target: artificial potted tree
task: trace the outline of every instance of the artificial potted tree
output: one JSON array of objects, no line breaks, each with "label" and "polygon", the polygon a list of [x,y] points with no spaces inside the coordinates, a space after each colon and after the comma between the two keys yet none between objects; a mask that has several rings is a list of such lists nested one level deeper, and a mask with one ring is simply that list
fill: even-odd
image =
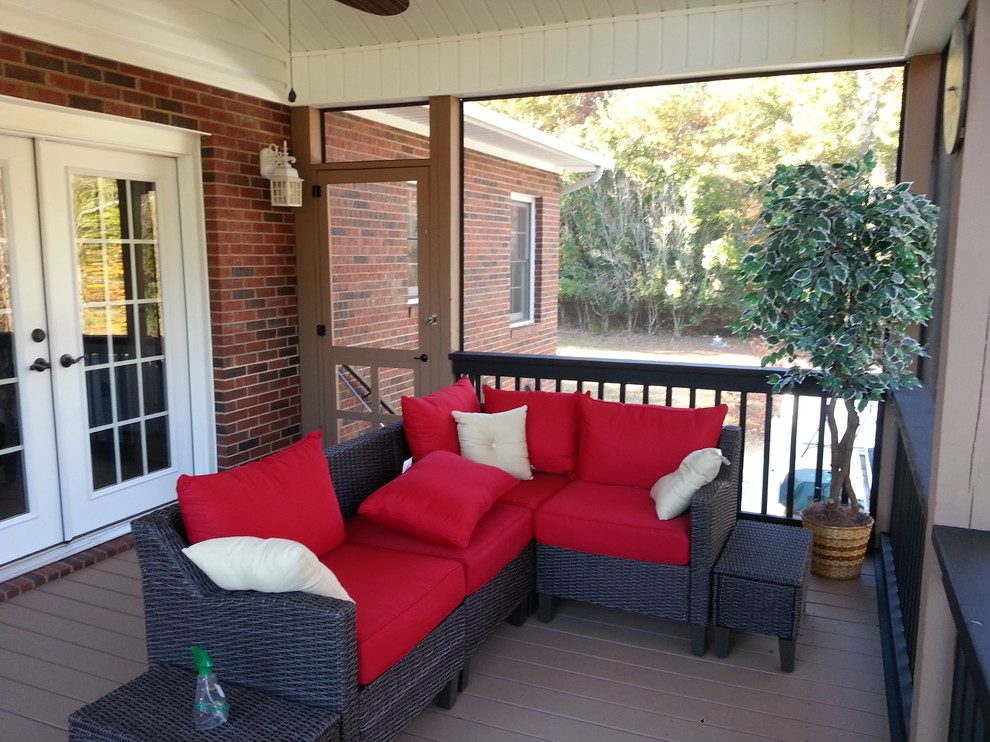
[{"label": "artificial potted tree", "polygon": [[[854,442],[862,412],[870,401],[880,401],[888,390],[918,384],[913,372],[914,360],[925,351],[910,333],[931,317],[937,208],[923,197],[909,192],[909,183],[877,188],[869,183],[876,161],[871,151],[860,160],[831,165],[805,164],[777,167],[774,173],[755,187],[763,206],[751,234],[751,245],[741,261],[740,272],[747,289],[743,314],[733,327],[742,334],[763,333],[769,349],[761,365],[792,364],[787,369],[769,376],[775,394],[814,376],[827,395],[826,418],[830,436],[830,482],[828,498],[807,506],[801,513],[803,524],[814,532],[812,572],[829,578],[848,579],[858,577],[874,520],[862,510],[850,478]],[[844,407],[844,430],[836,411]]]}]

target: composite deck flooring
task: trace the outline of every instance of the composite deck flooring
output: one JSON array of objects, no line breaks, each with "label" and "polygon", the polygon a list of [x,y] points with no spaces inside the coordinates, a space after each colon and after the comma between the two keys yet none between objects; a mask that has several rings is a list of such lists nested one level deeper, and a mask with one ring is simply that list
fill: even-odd
[{"label": "composite deck flooring", "polygon": [[[793,674],[779,671],[776,638],[735,632],[729,657],[692,656],[686,626],[562,600],[551,623],[543,625],[532,615],[523,627],[502,626],[472,661],[469,685],[449,712],[433,707],[410,722],[399,742],[634,742],[657,739],[678,742],[751,742],[757,740],[824,742],[870,742],[889,739],[873,574],[869,562],[860,580],[835,582],[813,577]],[[0,741],[5,742],[66,742],[68,714],[143,672],[146,666],[140,576],[133,550],[0,603]]]}]

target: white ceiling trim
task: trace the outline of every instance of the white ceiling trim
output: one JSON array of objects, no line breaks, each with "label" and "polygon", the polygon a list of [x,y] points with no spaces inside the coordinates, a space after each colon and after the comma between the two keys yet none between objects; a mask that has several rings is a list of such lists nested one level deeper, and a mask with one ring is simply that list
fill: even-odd
[{"label": "white ceiling trim", "polygon": [[817,67],[902,61],[908,21],[906,0],[763,0],[752,2],[609,19],[598,19],[534,28],[295,55],[295,86],[301,104],[320,106],[359,105],[422,100],[432,95],[486,96],[738,74],[749,74]]},{"label": "white ceiling trim", "polygon": [[[294,82],[299,105],[348,106],[421,101],[432,95],[479,97],[827,67],[902,61],[907,56],[941,51],[967,0],[497,0],[415,0],[410,11],[388,20],[355,11],[330,0],[293,0]],[[287,0],[39,0],[0,0],[0,27],[2,31],[284,104],[288,90]]]},{"label": "white ceiling trim", "polygon": [[229,1],[164,0],[0,0],[0,30],[9,33],[257,97],[266,100],[285,102],[288,76],[286,51],[250,15]]},{"label": "white ceiling trim", "polygon": [[[616,165],[612,159],[578,146],[499,113],[478,103],[464,102],[463,107],[463,138],[465,148],[538,169],[559,174],[566,172],[591,172],[599,168],[612,169]],[[362,109],[349,112],[356,116],[425,137],[429,137],[428,106],[387,109]]]},{"label": "white ceiling trim", "polygon": [[910,23],[905,44],[905,57],[936,53],[941,53],[945,47],[954,25],[963,14],[969,0],[912,0]]}]

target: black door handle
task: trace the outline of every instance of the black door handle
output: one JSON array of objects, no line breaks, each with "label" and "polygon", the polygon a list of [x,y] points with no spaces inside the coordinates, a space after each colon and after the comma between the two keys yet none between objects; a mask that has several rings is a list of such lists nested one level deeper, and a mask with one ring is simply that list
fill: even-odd
[{"label": "black door handle", "polygon": [[423,353],[418,356],[414,356],[412,360],[417,360],[423,362],[427,362],[429,357],[426,353]]},{"label": "black door handle", "polygon": [[79,357],[72,357],[71,355],[66,353],[61,356],[59,361],[61,366],[65,368],[68,368],[82,360],[84,357],[84,355],[80,355]]},{"label": "black door handle", "polygon": [[51,369],[51,364],[45,359],[39,357],[35,359],[34,363],[31,364],[29,368],[30,370],[39,372],[44,371]]}]

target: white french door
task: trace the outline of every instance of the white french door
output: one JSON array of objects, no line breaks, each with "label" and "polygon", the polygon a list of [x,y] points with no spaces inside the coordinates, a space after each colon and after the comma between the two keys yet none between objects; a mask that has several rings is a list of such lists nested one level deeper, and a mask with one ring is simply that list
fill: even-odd
[{"label": "white french door", "polygon": [[79,536],[173,499],[178,472],[193,472],[193,440],[176,158],[0,135],[0,436],[0,564]]}]

